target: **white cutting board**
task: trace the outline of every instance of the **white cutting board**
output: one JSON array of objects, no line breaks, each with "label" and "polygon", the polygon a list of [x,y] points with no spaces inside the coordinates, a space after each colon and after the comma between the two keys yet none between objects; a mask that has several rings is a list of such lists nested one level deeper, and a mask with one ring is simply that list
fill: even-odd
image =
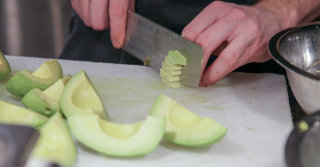
[{"label": "white cutting board", "polygon": [[[208,116],[225,125],[228,129],[226,136],[219,142],[207,148],[191,149],[176,146],[164,141],[152,152],[146,156],[135,158],[115,158],[99,154],[78,143],[78,158],[75,167],[97,167],[108,166],[112,167],[131,166],[143,167],[148,166],[175,166],[192,167],[196,166],[239,167],[268,167],[272,166],[285,167],[284,154],[285,143],[292,126],[291,117],[285,80],[284,76],[273,74],[263,74],[233,73],[215,85],[204,88],[187,88],[171,89],[160,83],[159,73],[149,67],[139,66],[59,60],[65,74],[75,74],[81,70],[85,70],[92,81],[106,108],[111,120],[120,123],[130,123],[144,119],[148,114],[152,104],[159,94],[163,93],[171,97],[192,111],[202,116]],[[22,69],[35,70],[47,59],[7,56],[12,69],[12,74]],[[19,99],[11,95],[4,88],[5,81],[0,82],[0,99],[21,105]]]}]

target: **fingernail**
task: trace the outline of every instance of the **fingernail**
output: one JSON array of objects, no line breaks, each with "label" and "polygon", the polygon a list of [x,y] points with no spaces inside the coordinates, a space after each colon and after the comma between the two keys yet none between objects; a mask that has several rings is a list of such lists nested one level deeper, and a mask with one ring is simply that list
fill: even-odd
[{"label": "fingernail", "polygon": [[182,37],[184,38],[185,37],[185,33],[182,33],[181,36]]},{"label": "fingernail", "polygon": [[120,40],[117,40],[113,42],[114,47],[116,48],[120,48],[121,47],[121,43]]}]

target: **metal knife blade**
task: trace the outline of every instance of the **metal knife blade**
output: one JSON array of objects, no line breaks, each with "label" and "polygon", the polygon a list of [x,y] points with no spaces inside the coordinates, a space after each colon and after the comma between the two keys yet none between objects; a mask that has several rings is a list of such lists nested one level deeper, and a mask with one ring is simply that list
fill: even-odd
[{"label": "metal knife blade", "polygon": [[38,138],[39,134],[37,130],[31,127],[18,125],[0,124],[0,167],[23,167],[27,161],[32,150]]},{"label": "metal knife blade", "polygon": [[123,49],[129,53],[152,67],[160,72],[161,67],[165,57],[168,53],[169,50],[178,50],[187,58],[187,63],[184,69],[181,78],[181,82],[185,85],[189,87],[198,87],[201,77],[202,55],[202,48],[194,43],[169,30],[164,27],[153,22],[131,11],[128,11],[125,43]]}]

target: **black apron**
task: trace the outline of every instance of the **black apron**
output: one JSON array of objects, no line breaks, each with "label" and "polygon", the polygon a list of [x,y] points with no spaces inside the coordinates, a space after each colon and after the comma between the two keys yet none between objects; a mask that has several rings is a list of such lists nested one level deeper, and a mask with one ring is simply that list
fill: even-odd
[{"label": "black apron", "polygon": [[[142,62],[120,49],[115,49],[112,45],[110,38],[110,30],[102,31],[96,31],[86,26],[74,12],[70,24],[70,33],[60,57],[62,59],[81,60],[99,62],[117,63],[126,64],[142,64]],[[210,0],[136,0],[135,8],[136,12],[180,34],[184,27],[198,14],[208,5],[214,1]],[[236,71],[255,72],[262,72],[283,73],[283,69],[277,65],[272,61],[265,63],[254,63],[241,67]],[[253,5],[256,0],[225,0],[225,2],[229,2],[246,5]],[[210,59],[209,64],[214,61],[213,55]]]}]

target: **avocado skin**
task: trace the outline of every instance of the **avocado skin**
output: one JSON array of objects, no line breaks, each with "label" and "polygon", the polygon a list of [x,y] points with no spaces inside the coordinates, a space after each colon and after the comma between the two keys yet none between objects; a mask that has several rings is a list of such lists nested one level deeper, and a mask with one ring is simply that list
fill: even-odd
[{"label": "avocado skin", "polygon": [[41,90],[42,90],[46,89],[49,85],[42,84],[31,80],[24,76],[21,72],[17,72],[8,82],[6,85],[6,89],[15,96],[22,97],[28,93],[28,92],[34,88],[38,88]]},{"label": "avocado skin", "polygon": [[4,61],[2,62],[3,64],[6,68],[6,70],[4,71],[0,71],[0,80],[4,79],[5,78],[10,74],[11,70],[11,68],[6,58],[0,50],[0,59],[1,59]]},{"label": "avocado skin", "polygon": [[[28,108],[39,113],[44,115],[49,116],[53,115],[55,112],[59,112],[59,106],[56,106],[52,104],[51,105],[49,101],[47,102],[44,100],[46,99],[40,98],[45,96],[41,90],[36,88],[28,92],[21,100],[23,104],[24,105]],[[44,95],[41,95],[42,94]]]}]

